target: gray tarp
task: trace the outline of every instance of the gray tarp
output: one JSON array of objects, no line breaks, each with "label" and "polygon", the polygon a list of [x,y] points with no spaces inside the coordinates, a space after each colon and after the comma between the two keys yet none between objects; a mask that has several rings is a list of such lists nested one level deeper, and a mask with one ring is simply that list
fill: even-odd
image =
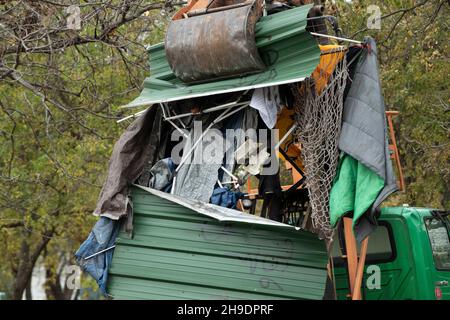
[{"label": "gray tarp", "polygon": [[100,194],[94,214],[104,216],[116,220],[127,214],[128,200],[127,202],[128,188],[129,184],[134,182],[141,174],[146,166],[152,166],[158,159],[162,158],[162,153],[164,148],[160,148],[160,142],[162,122],[161,110],[155,106],[146,111],[143,115],[136,119],[121,136],[115,145],[110,159],[107,177]]},{"label": "gray tarp", "polygon": [[[187,164],[181,166],[180,170],[177,175],[174,193],[183,197],[193,199],[209,202],[218,178],[223,182],[227,181],[231,181],[230,177],[221,170],[219,170],[222,165],[230,172],[232,172],[235,164],[234,157],[234,150],[244,142],[246,135],[246,130],[256,128],[258,116],[257,110],[247,107],[228,118],[219,124],[216,124],[205,136],[202,141],[191,155]],[[183,150],[183,156],[187,153],[194,143],[200,136],[202,131],[198,130],[191,130]],[[214,114],[202,120],[204,129],[217,117]],[[227,135],[227,130],[233,130],[234,134]]]},{"label": "gray tarp", "polygon": [[365,219],[360,219],[360,223],[354,228],[358,238],[367,235],[374,227],[374,217],[377,213],[379,205],[392,193],[398,190],[397,184],[390,157],[384,100],[382,95],[377,58],[377,48],[374,39],[366,37],[365,42],[367,46],[363,50],[358,62],[350,89],[344,104],[343,124],[339,142],[339,148],[369,168],[384,180],[385,184],[375,201],[367,217],[371,220]]},{"label": "gray tarp", "polygon": [[[224,148],[219,148],[216,146],[223,146],[223,137],[220,131],[214,127],[207,131],[206,125],[202,130],[200,122],[200,128],[191,130],[183,150],[183,158],[186,156],[197,140],[201,138],[201,141],[187,159],[185,163],[181,165],[179,172],[175,175],[176,179],[174,193],[182,197],[198,200],[205,202],[209,202],[211,196],[218,179],[218,171],[221,166],[224,156]],[[205,133],[202,139],[203,129]],[[213,120],[211,116],[209,121]]]}]

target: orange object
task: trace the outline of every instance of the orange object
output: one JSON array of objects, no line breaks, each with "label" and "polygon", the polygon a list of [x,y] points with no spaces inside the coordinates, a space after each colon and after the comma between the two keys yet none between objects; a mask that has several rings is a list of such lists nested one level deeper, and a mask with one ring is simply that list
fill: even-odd
[{"label": "orange object", "polygon": [[[303,178],[302,174],[297,171],[288,161],[285,162],[286,166],[286,169],[290,170],[291,172],[293,183],[294,184],[299,181]],[[302,170],[304,169],[302,168],[301,168]]]},{"label": "orange object", "polygon": [[360,254],[357,267],[355,281],[353,292],[352,300],[361,300],[361,288],[364,272],[365,259],[367,254],[368,242],[369,237],[367,237],[362,241],[361,245]]},{"label": "orange object", "polygon": [[178,11],[175,14],[172,18],[172,20],[176,20],[183,19],[185,14],[189,13],[188,12],[204,8],[207,8],[210,3],[210,0],[192,0],[188,2],[188,4],[184,7],[183,7]]},{"label": "orange object", "polygon": [[386,111],[386,114],[388,123],[389,131],[389,135],[391,143],[389,146],[389,148],[392,152],[391,158],[394,159],[397,169],[399,179],[398,182],[398,186],[400,191],[405,191],[405,185],[402,167],[401,165],[400,158],[395,135],[395,132],[392,119],[393,116],[399,115],[399,111]]},{"label": "orange object", "polygon": [[312,74],[312,77],[315,81],[316,91],[319,95],[322,90],[328,83],[330,77],[334,70],[336,66],[345,56],[346,50],[343,46],[337,45],[318,45],[321,51],[321,55],[319,64],[316,68]]},{"label": "orange object", "polygon": [[353,297],[354,293],[355,284],[357,267],[358,262],[357,255],[357,249],[356,240],[354,236],[352,224],[352,219],[348,217],[343,217],[344,228],[344,232],[346,252],[347,264],[349,279],[350,296]]},{"label": "orange object", "polygon": [[344,230],[345,247],[346,253],[345,257],[347,260],[347,266],[349,281],[349,285],[350,293],[347,295],[353,300],[361,300],[362,297],[361,292],[361,288],[364,272],[365,261],[367,253],[369,236],[362,241],[360,251],[359,258],[358,253],[357,245],[353,230],[353,223],[352,218],[345,217],[343,218]]}]

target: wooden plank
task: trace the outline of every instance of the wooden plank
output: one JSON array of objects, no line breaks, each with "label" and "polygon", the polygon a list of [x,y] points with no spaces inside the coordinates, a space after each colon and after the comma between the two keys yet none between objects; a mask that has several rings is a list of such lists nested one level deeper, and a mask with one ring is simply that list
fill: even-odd
[{"label": "wooden plank", "polygon": [[393,157],[395,161],[398,170],[399,179],[398,183],[400,192],[405,190],[405,186],[402,167],[401,165],[400,158],[397,146],[394,127],[393,125],[392,116],[398,115],[400,113],[396,111],[386,111],[387,121],[388,121],[389,133],[390,138],[391,142],[390,148],[393,152]]},{"label": "wooden plank", "polygon": [[192,7],[189,11],[194,11],[199,9],[203,9],[208,7],[210,3],[210,0],[198,0]]},{"label": "wooden plank", "polygon": [[367,253],[368,241],[369,237],[366,237],[362,242],[361,244],[360,255],[358,262],[357,270],[356,275],[355,284],[354,284],[352,300],[361,300],[361,288],[363,277],[365,262],[366,257]]},{"label": "wooden plank", "polygon": [[356,240],[353,232],[352,219],[353,218],[343,217],[344,229],[344,233],[346,250],[347,260],[347,264],[349,277],[349,281],[350,295],[353,296],[353,291],[355,284],[356,273],[358,261],[357,256],[357,251]]}]

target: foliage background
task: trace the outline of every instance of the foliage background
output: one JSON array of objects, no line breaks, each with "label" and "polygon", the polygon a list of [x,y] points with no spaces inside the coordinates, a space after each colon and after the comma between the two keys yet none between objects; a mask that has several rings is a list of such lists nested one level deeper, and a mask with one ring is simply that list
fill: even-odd
[{"label": "foliage background", "polygon": [[[104,178],[113,144],[128,123],[117,124],[116,120],[130,113],[119,107],[138,95],[144,77],[148,75],[147,57],[144,46],[162,41],[168,19],[177,6],[175,2],[141,1],[0,1],[0,284],[0,289],[12,299],[33,298],[30,286],[31,273],[37,261],[45,270],[47,299],[69,299],[75,296],[62,282],[64,265],[73,264],[72,255],[87,236],[96,219],[91,215]],[[389,204],[407,203],[412,206],[450,208],[449,87],[449,2],[445,0],[412,1],[408,0],[385,1],[326,1],[328,13],[336,15],[345,36],[361,40],[365,34],[377,39],[385,99],[388,109],[401,111],[400,116],[395,119],[396,131],[406,182],[406,191],[391,198]],[[72,2],[81,6],[82,30],[65,29],[66,9]],[[368,6],[375,4],[381,8],[381,30],[367,30]],[[82,286],[95,290],[95,283],[83,275]],[[87,293],[78,292],[80,298],[88,298]]]}]

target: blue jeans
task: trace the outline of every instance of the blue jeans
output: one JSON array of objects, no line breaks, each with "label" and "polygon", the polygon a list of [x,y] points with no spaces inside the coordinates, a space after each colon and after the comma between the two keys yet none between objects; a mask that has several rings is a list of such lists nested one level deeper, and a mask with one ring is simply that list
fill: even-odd
[{"label": "blue jeans", "polygon": [[98,252],[114,245],[119,230],[120,224],[118,220],[113,220],[105,217],[101,217],[94,226],[88,237],[81,245],[75,255],[77,262],[83,270],[91,275],[97,282],[102,293],[107,295],[106,288],[108,272],[111,262],[113,254],[113,249],[104,252],[86,260],[85,258]]}]

